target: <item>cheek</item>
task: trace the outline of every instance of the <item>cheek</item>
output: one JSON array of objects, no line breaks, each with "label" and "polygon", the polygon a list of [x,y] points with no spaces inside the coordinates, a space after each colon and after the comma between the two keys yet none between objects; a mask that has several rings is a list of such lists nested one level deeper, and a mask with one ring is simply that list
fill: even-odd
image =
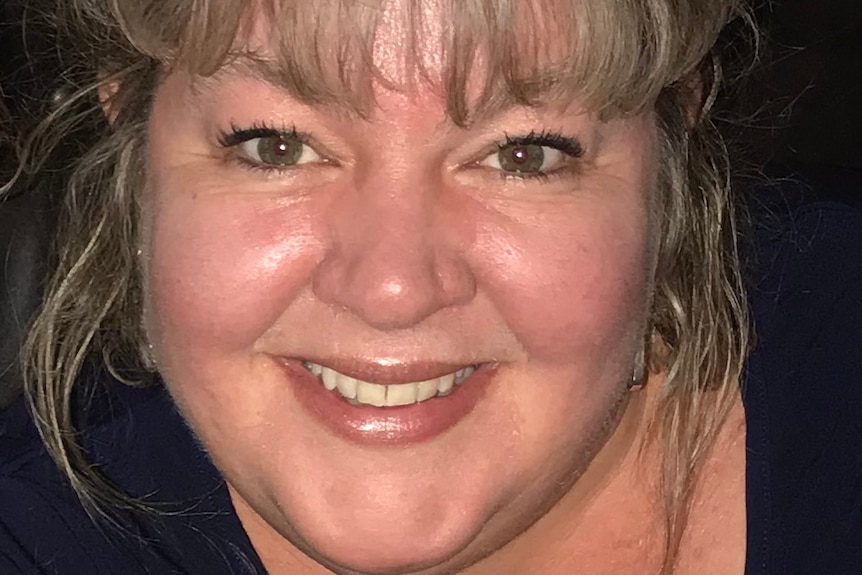
[{"label": "cheek", "polygon": [[488,221],[480,233],[477,246],[486,265],[480,271],[486,276],[496,278],[485,283],[509,327],[532,357],[545,359],[572,358],[572,354],[597,353],[604,355],[622,341],[628,340],[635,323],[642,322],[647,311],[649,280],[649,223],[645,202],[630,202],[624,206],[599,210],[559,210],[522,223]]},{"label": "cheek", "polygon": [[318,243],[311,232],[306,210],[292,205],[275,205],[262,210],[251,202],[228,197],[196,199],[190,193],[179,197],[158,201],[154,207],[149,245],[148,322],[157,340],[164,344],[189,346],[203,343],[226,350],[247,348],[280,316],[289,301],[296,298],[315,263]]}]

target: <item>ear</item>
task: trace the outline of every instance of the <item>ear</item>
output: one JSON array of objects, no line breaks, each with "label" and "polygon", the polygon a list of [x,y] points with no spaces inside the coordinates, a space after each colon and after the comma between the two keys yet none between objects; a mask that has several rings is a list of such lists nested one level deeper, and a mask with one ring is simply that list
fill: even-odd
[{"label": "ear", "polygon": [[101,76],[98,88],[98,100],[104,114],[109,124],[113,127],[119,112],[117,104],[117,96],[119,92],[120,85],[119,80],[113,79],[106,74]]},{"label": "ear", "polygon": [[678,85],[680,101],[685,109],[686,122],[689,130],[692,130],[709,115],[716,101],[722,81],[722,66],[714,54],[708,56],[695,68],[679,80]]},{"label": "ear", "polygon": [[[692,72],[680,82],[680,98],[685,110],[686,123],[689,130],[693,130],[696,125],[700,122],[704,111],[710,107],[709,103],[704,101],[704,79],[699,69]],[[712,100],[714,96],[711,92],[707,97]]]}]

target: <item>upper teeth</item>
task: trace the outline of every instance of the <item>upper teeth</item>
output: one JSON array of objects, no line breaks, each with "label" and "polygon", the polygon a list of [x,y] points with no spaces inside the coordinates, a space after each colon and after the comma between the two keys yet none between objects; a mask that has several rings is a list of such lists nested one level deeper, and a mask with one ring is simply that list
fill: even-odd
[{"label": "upper teeth", "polygon": [[324,366],[306,361],[303,366],[313,374],[318,376],[328,390],[336,390],[349,401],[378,407],[407,405],[424,401],[438,395],[448,395],[455,385],[459,385],[476,370],[474,366],[464,367],[456,372],[425,381],[390,385],[377,384],[356,379]]}]

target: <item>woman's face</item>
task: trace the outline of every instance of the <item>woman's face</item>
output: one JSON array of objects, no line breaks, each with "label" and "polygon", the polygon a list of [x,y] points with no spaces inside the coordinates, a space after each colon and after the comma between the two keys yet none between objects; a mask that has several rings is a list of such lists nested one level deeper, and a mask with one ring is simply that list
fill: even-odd
[{"label": "woman's face", "polygon": [[[653,224],[650,218],[656,164],[653,119],[650,114],[603,122],[573,106],[510,107],[485,115],[464,129],[447,120],[444,95],[419,81],[406,89],[375,88],[377,108],[364,120],[330,108],[303,105],[285,90],[238,66],[202,81],[174,72],[159,86],[151,116],[145,218],[147,324],[161,372],[182,411],[228,481],[236,505],[285,539],[285,548],[298,548],[327,566],[362,572],[443,572],[468,564],[504,545],[560,499],[603,444],[618,418],[643,336],[651,281]],[[402,42],[395,33],[378,38],[378,64],[397,77]]]}]

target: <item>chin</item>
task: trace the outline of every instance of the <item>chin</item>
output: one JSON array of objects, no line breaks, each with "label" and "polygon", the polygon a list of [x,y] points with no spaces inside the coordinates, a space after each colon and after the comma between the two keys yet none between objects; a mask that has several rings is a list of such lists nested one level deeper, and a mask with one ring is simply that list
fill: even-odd
[{"label": "chin", "polygon": [[310,557],[336,573],[346,575],[429,575],[450,573],[482,558],[468,551],[474,546],[482,521],[461,521],[456,525],[425,526],[408,518],[404,521],[376,521],[372,515],[366,524],[355,524],[346,529],[342,526],[321,525],[316,521],[299,531],[289,529],[280,534]]}]

